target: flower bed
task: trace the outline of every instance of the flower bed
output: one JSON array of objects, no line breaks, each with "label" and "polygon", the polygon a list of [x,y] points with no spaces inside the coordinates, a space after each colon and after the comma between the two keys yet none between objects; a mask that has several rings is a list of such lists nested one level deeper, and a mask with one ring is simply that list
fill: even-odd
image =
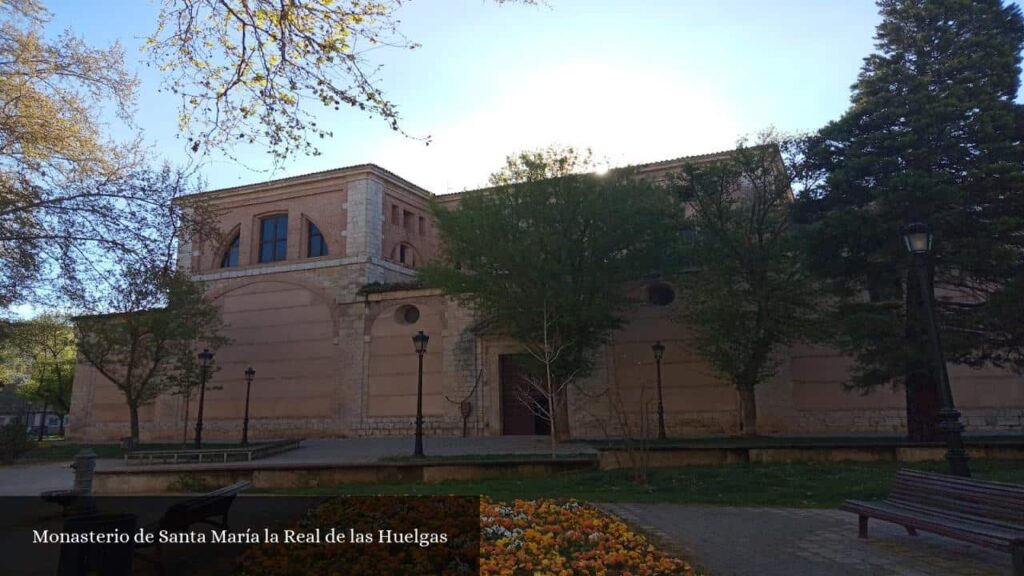
[{"label": "flower bed", "polygon": [[[500,503],[472,498],[405,498],[339,497],[313,507],[302,520],[290,526],[306,532],[352,526],[370,533],[372,528],[386,527],[402,531],[446,532],[451,539],[447,545],[423,547],[400,545],[339,546],[335,545],[258,544],[249,547],[239,558],[239,576],[283,576],[313,574],[442,574],[449,575],[474,574],[478,558],[480,576],[685,576],[694,574],[689,565],[660,551],[618,519],[575,501],[534,500]],[[479,550],[475,544],[479,533]]]},{"label": "flower bed", "polygon": [[509,504],[481,501],[481,529],[480,574],[490,576],[533,576],[537,574],[604,576],[673,576],[694,574],[689,565],[658,550],[642,536],[630,530],[626,524],[590,506],[571,501],[560,503],[552,500],[516,501]]}]

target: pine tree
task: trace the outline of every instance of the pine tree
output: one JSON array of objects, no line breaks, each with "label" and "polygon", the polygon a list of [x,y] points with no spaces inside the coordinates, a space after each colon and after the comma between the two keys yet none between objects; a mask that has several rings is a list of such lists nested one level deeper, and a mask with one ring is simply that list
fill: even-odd
[{"label": "pine tree", "polygon": [[934,439],[935,389],[920,323],[919,290],[907,273],[907,255],[901,243],[900,227],[911,221],[927,222],[935,232],[934,270],[939,320],[948,361],[975,366],[988,363],[1020,367],[1020,316],[1010,322],[1001,315],[1006,303],[1024,300],[1024,132],[1024,106],[1015,101],[1020,85],[1024,24],[1020,8],[993,0],[882,0],[878,2],[883,19],[876,34],[876,52],[866,58],[852,95],[850,110],[804,142],[806,188],[797,203],[812,267],[830,281],[842,304],[835,341],[856,360],[852,383],[863,388],[901,381],[907,389],[908,428],[913,439]]}]

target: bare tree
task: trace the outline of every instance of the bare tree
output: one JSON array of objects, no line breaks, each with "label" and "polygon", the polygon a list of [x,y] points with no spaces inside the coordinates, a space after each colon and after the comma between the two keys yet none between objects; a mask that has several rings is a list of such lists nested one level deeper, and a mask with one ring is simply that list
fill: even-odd
[{"label": "bare tree", "polygon": [[549,423],[549,430],[551,457],[556,458],[558,437],[557,430],[566,423],[560,422],[559,415],[566,414],[563,404],[567,398],[567,389],[575,380],[578,370],[557,371],[553,368],[558,365],[562,354],[573,348],[571,342],[564,341],[556,328],[557,324],[545,299],[541,307],[543,321],[541,339],[535,342],[525,342],[524,347],[531,361],[524,379],[529,388],[516,390],[517,399],[527,407],[531,412]]}]

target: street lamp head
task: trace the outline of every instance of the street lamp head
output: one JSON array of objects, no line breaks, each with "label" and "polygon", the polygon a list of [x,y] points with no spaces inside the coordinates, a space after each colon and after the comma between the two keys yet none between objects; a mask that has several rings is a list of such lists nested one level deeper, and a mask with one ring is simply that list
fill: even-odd
[{"label": "street lamp head", "polygon": [[415,349],[417,354],[422,355],[426,352],[427,345],[429,338],[422,330],[412,337],[414,343]]},{"label": "street lamp head", "polygon": [[202,363],[204,367],[209,365],[210,361],[214,358],[214,354],[207,349],[204,349],[202,352],[198,353],[198,357]]},{"label": "street lamp head", "polygon": [[246,378],[246,380],[251,382],[255,374],[255,371],[251,366],[246,369],[244,373]]},{"label": "street lamp head", "polygon": [[662,358],[665,350],[665,346],[659,341],[654,342],[656,343],[651,347],[654,354],[656,360],[660,361]]},{"label": "street lamp head", "polygon": [[928,225],[921,222],[913,222],[904,226],[901,231],[905,245],[909,253],[914,254],[926,254],[930,252],[932,248],[933,235]]}]

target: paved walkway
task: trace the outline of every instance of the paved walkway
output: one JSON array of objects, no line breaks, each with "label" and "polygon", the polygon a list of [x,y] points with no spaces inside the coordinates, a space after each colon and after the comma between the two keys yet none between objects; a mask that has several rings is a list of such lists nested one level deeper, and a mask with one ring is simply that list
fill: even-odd
[{"label": "paved walkway", "polygon": [[834,510],[771,508],[743,508],[658,504],[603,504],[603,508],[655,535],[676,553],[689,558],[715,576],[894,576],[1006,576],[1010,570],[1010,556],[921,532],[915,537],[908,536],[902,527],[874,520],[869,523],[869,540],[857,539],[857,515]]},{"label": "paved walkway", "polygon": [[46,490],[70,489],[73,485],[73,470],[69,468],[71,461],[66,462],[7,466],[0,467],[0,496],[36,496]]}]

